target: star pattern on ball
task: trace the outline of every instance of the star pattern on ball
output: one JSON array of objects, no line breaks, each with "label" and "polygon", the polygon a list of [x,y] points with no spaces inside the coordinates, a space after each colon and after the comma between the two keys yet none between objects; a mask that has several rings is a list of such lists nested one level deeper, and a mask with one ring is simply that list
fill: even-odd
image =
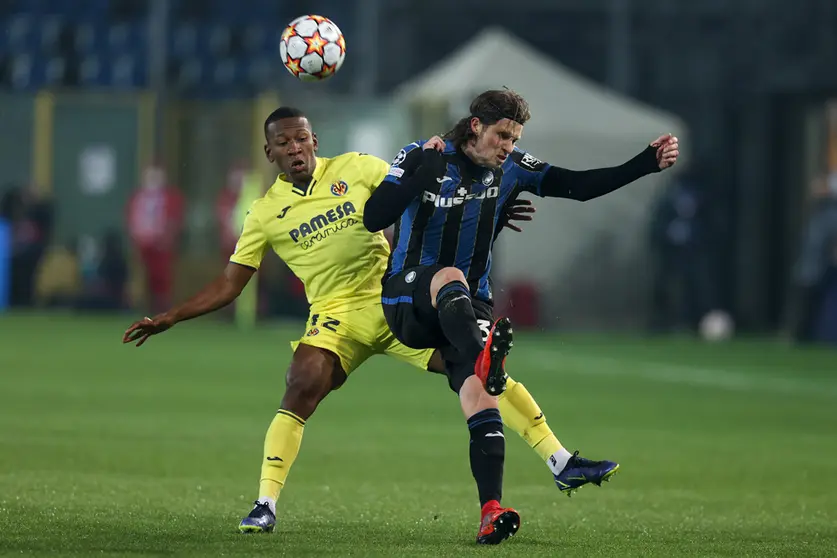
[{"label": "star pattern on ball", "polygon": [[327,17],[316,15],[310,15],[309,18],[317,22],[318,23],[322,23],[328,21],[329,21]]},{"label": "star pattern on ball", "polygon": [[318,31],[313,36],[307,40],[308,47],[306,53],[307,54],[316,53],[322,56],[324,51],[324,48],[327,43],[320,35]]},{"label": "star pattern on ball", "polygon": [[340,47],[342,52],[346,52],[346,46],[344,37],[341,34],[340,36],[336,42]]},{"label": "star pattern on ball", "polygon": [[318,74],[323,78],[327,78],[334,74],[336,70],[336,65],[329,65],[324,63],[321,72]]},{"label": "star pattern on ball", "polygon": [[291,26],[285,29],[282,34],[281,39],[281,40],[286,41],[290,38],[296,34],[295,28]]},{"label": "star pattern on ball", "polygon": [[295,76],[299,76],[301,71],[300,64],[300,59],[294,59],[289,57],[286,66]]}]

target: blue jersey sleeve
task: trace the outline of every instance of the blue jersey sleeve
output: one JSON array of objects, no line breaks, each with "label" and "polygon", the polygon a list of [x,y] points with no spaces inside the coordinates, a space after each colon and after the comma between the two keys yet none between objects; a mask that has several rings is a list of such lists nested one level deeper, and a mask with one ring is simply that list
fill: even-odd
[{"label": "blue jersey sleeve", "polygon": [[424,142],[420,140],[408,145],[400,150],[391,163],[389,171],[385,177],[384,182],[391,182],[395,184],[401,184],[402,180],[405,180],[411,176],[421,164],[422,156],[422,151],[421,146]]},{"label": "blue jersey sleeve", "polygon": [[516,177],[523,191],[527,191],[539,196],[544,197],[541,188],[545,175],[551,166],[547,163],[540,160],[528,153],[516,147],[510,156],[515,166],[515,171]]}]

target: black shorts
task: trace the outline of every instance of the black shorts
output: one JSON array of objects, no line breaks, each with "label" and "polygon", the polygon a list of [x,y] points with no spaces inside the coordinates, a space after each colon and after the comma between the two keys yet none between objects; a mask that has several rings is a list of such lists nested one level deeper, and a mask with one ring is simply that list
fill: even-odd
[{"label": "black shorts", "polygon": [[[384,314],[388,325],[397,339],[409,347],[418,349],[431,348],[440,349],[444,361],[451,388],[458,392],[465,377],[473,373],[473,362],[469,362],[451,346],[442,330],[437,311],[433,306],[430,294],[430,288],[432,277],[446,266],[436,265],[410,267],[392,276],[384,282],[382,299]],[[493,322],[493,307],[490,303],[472,298],[472,305],[485,342]]]}]

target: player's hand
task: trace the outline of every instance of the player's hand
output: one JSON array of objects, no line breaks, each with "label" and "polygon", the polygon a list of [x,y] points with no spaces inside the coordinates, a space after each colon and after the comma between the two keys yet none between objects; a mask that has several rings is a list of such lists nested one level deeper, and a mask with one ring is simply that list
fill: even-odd
[{"label": "player's hand", "polygon": [[136,342],[137,347],[141,346],[149,337],[163,332],[171,328],[174,324],[174,320],[166,314],[161,314],[152,318],[146,317],[142,320],[136,322],[129,327],[123,335],[123,343],[131,343]]},{"label": "player's hand", "polygon": [[657,148],[656,156],[658,165],[661,170],[667,169],[675,164],[679,155],[679,147],[678,138],[670,134],[666,134],[653,141],[650,145]]},{"label": "player's hand", "polygon": [[423,150],[421,157],[420,172],[427,178],[439,178],[445,175],[447,167],[442,152],[434,148],[428,148]]},{"label": "player's hand", "polygon": [[433,149],[439,152],[443,152],[445,147],[445,141],[441,137],[437,136],[432,136],[426,143],[422,145],[422,150]]},{"label": "player's hand", "polygon": [[536,209],[532,204],[531,200],[525,199],[517,199],[507,207],[501,219],[502,227],[518,232],[522,232],[522,228],[511,221],[532,221],[532,214],[536,213]]}]

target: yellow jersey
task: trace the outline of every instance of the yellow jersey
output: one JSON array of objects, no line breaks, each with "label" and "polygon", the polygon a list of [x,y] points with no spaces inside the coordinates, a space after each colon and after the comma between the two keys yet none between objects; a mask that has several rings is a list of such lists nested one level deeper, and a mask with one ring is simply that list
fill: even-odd
[{"label": "yellow jersey", "polygon": [[290,183],[282,173],[265,195],[253,203],[246,217],[241,235],[230,262],[258,269],[269,245],[303,283],[311,312],[337,312],[380,303],[382,287],[381,280],[385,272],[390,250],[383,232],[371,233],[363,226],[363,212],[366,201],[388,173],[390,165],[379,158],[366,154],[351,152],[331,158],[317,157],[312,181],[305,189]]}]

